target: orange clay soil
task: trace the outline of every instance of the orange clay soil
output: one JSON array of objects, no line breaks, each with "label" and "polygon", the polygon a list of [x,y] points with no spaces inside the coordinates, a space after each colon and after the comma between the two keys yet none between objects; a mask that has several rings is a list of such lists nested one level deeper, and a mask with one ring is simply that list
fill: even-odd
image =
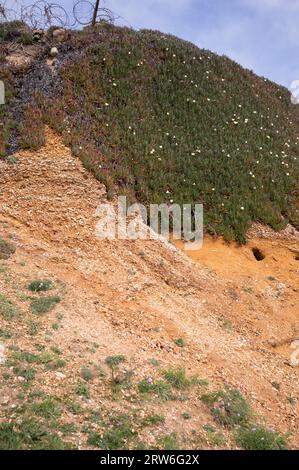
[{"label": "orange clay soil", "polygon": [[[176,432],[181,448],[215,448],[205,436],[203,425],[207,423],[218,426],[207,408],[198,398],[202,393],[219,389],[227,383],[237,387],[249,401],[256,414],[258,420],[282,432],[291,431],[290,445],[294,448],[299,446],[298,394],[299,368],[290,365],[291,342],[299,338],[298,285],[299,262],[295,259],[299,246],[296,232],[276,235],[270,230],[257,226],[252,229],[248,245],[239,247],[206,237],[203,249],[189,255],[162,241],[102,241],[95,238],[96,208],[100,202],[105,202],[105,190],[51,131],[47,130],[47,145],[37,152],[23,151],[16,154],[17,164],[0,163],[0,236],[13,242],[17,250],[7,261],[1,261],[0,291],[20,306],[23,315],[19,321],[6,321],[0,315],[0,328],[13,332],[12,338],[5,341],[5,350],[8,357],[11,345],[34,353],[34,343],[59,348],[67,365],[60,372],[38,368],[35,386],[50,395],[74,399],[74,387],[80,378],[81,367],[88,364],[91,368],[98,363],[105,371],[105,358],[110,355],[124,354],[127,360],[122,371],[132,373],[132,390],[122,390],[118,400],[112,400],[110,387],[101,378],[89,382],[90,398],[81,399],[83,408],[116,410],[143,416],[149,413],[163,414],[167,421],[160,427],[143,429],[140,438],[148,445],[152,445],[167,433]],[[159,377],[160,371],[151,362],[153,358],[159,361],[162,368],[185,367],[187,375],[196,374],[209,381],[209,386],[189,389],[186,401],[141,401],[136,385],[144,377]],[[30,310],[30,292],[25,288],[32,279],[54,279],[54,293],[58,293],[63,300],[52,311],[38,319],[41,326],[33,338],[28,331],[28,322],[35,319]],[[5,421],[16,405],[20,404],[18,379],[13,377],[1,382],[0,401],[0,421]],[[68,439],[80,448],[89,448],[81,428],[83,417],[70,415],[66,410],[61,417],[63,423],[75,422],[80,428]],[[232,433],[220,428],[226,439],[222,447],[236,447]],[[257,247],[266,255],[263,261],[257,261],[252,254],[252,247]],[[178,347],[174,341],[179,338],[184,338],[185,347]],[[189,412],[192,418],[187,420],[182,418],[182,412]],[[60,328],[50,328],[57,321]],[[279,384],[279,389],[272,386],[275,382]],[[135,402],[128,397],[135,394]]]}]

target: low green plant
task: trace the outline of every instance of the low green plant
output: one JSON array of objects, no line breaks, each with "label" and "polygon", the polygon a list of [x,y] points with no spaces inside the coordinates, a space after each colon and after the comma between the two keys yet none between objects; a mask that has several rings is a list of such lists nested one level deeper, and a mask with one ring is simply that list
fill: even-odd
[{"label": "low green plant", "polygon": [[36,370],[30,367],[25,367],[15,366],[13,369],[14,374],[19,377],[22,377],[28,382],[34,379],[35,378]]},{"label": "low green plant", "polygon": [[34,450],[64,450],[73,448],[72,445],[61,440],[59,436],[48,431],[46,427],[38,421],[32,418],[24,420],[20,423],[5,422],[0,424],[0,450],[25,450],[29,449]]},{"label": "low green plant", "polygon": [[42,417],[46,419],[57,418],[60,416],[61,412],[61,407],[59,403],[56,399],[50,397],[41,402],[32,404],[31,408],[33,412],[37,415]]},{"label": "low green plant", "polygon": [[236,441],[239,446],[246,450],[283,450],[287,449],[287,445],[288,435],[282,435],[272,429],[259,426],[251,426],[249,427],[240,427],[237,433]]},{"label": "low green plant", "polygon": [[221,433],[217,432],[217,431],[214,427],[207,424],[203,426],[204,431],[205,430],[207,442],[213,446],[217,446],[216,447],[224,445],[226,441],[225,436]]},{"label": "low green plant", "polygon": [[12,333],[7,330],[0,329],[0,338],[5,339],[10,339],[12,337]]},{"label": "low green plant", "polygon": [[97,446],[104,450],[115,450],[128,449],[129,444],[132,440],[136,438],[137,434],[133,429],[131,417],[125,414],[117,414],[112,416],[106,426],[107,428],[102,435],[94,432],[90,433],[87,441],[89,445]]},{"label": "low green plant", "polygon": [[93,372],[87,367],[83,366],[81,369],[81,377],[86,381],[91,381],[93,378]]},{"label": "low green plant", "polygon": [[183,338],[179,338],[174,341],[177,346],[180,347],[184,347],[186,344],[184,339]]},{"label": "low green plant", "polygon": [[197,376],[192,376],[189,380],[186,376],[186,374],[185,369],[181,368],[176,368],[178,369],[170,369],[163,371],[163,375],[167,382],[177,389],[185,389],[189,387],[194,384],[197,384],[199,380]]},{"label": "low green plant", "polygon": [[161,445],[164,451],[165,450],[179,450],[179,445],[177,441],[177,437],[176,433],[173,432],[160,438],[158,441],[159,445]]},{"label": "low green plant", "polygon": [[0,293],[0,316],[2,316],[6,321],[14,320],[20,317],[21,313],[20,309],[9,299],[4,295]]},{"label": "low green plant", "polygon": [[43,280],[35,280],[30,282],[27,289],[33,292],[45,292],[52,288],[53,284],[51,280],[45,279]]},{"label": "low green plant", "polygon": [[138,383],[138,388],[139,392],[143,395],[151,394],[155,395],[162,400],[170,400],[174,398],[171,385],[167,382],[163,380],[161,380],[153,381],[148,379],[144,379]]},{"label": "low green plant", "polygon": [[142,418],[141,425],[142,426],[146,427],[149,426],[153,426],[157,425],[162,424],[165,422],[165,417],[158,414],[151,414],[153,415],[149,415],[143,419]]},{"label": "low green plant", "polygon": [[114,383],[115,380],[115,373],[118,368],[118,366],[122,363],[126,361],[126,359],[124,355],[117,355],[113,356],[108,356],[105,361],[105,362],[110,369],[111,371],[111,378]]},{"label": "low green plant", "polygon": [[75,388],[75,393],[80,396],[87,398],[91,397],[90,396],[90,393],[88,385],[85,383],[80,382],[80,383],[77,384]]},{"label": "low green plant", "polygon": [[52,310],[61,300],[59,296],[50,296],[46,297],[36,298],[31,301],[31,307],[32,313],[33,313],[37,315],[42,315]]},{"label": "low green plant", "polygon": [[246,425],[250,420],[252,416],[252,411],[250,406],[238,389],[228,386],[223,389],[213,393],[201,395],[201,399],[210,409],[215,420],[228,427],[234,427],[237,425]]}]

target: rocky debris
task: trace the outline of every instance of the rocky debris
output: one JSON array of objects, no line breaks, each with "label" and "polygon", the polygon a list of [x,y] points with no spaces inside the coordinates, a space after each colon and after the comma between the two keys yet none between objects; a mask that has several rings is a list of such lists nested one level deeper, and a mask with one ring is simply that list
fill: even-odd
[{"label": "rocky debris", "polygon": [[52,58],[56,58],[58,54],[58,50],[57,47],[52,47],[50,51],[50,55]]},{"label": "rocky debris", "polygon": [[271,227],[258,222],[254,222],[247,233],[247,239],[254,238],[261,238],[277,240],[277,239],[284,240],[282,239],[291,240],[299,240],[299,233],[293,225],[289,224],[282,230],[278,232],[274,231]]},{"label": "rocky debris", "polygon": [[0,342],[0,364],[4,364],[6,359],[5,356],[5,348],[4,344]]},{"label": "rocky debris", "polygon": [[40,29],[35,29],[34,31],[33,29],[33,33],[32,31],[34,41],[38,41],[42,40],[45,36],[45,34],[44,30]]},{"label": "rocky debris", "polygon": [[52,35],[53,39],[58,41],[59,42],[63,42],[66,38],[66,30],[63,28],[53,29]]}]

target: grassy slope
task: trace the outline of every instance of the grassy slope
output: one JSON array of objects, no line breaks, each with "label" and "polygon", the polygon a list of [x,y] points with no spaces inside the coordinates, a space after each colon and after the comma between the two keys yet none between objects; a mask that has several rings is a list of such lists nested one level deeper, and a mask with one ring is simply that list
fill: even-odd
[{"label": "grassy slope", "polygon": [[[44,114],[44,120],[64,133],[65,140],[99,179],[107,184],[109,195],[117,185],[120,192],[143,203],[189,203],[204,202],[205,230],[222,234],[227,239],[245,240],[245,233],[251,221],[260,220],[278,229],[289,219],[298,226],[298,210],[295,206],[298,177],[299,114],[296,107],[291,104],[289,93],[286,89],[256,76],[225,57],[220,57],[174,37],[147,30],[138,32],[124,28],[104,26],[96,32],[75,33],[71,41],[86,52],[66,62],[60,70],[63,94],[50,102],[43,97],[38,100]],[[30,137],[25,125],[24,135]]]}]

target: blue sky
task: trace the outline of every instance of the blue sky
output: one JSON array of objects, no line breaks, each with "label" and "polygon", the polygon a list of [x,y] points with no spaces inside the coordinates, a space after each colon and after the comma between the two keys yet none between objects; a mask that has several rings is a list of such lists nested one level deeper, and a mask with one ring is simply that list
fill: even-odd
[{"label": "blue sky", "polygon": [[[102,5],[109,8],[122,17],[118,20],[118,24],[124,24],[137,28],[151,28],[174,34],[180,37],[191,41],[199,46],[230,57],[245,67],[254,70],[257,74],[265,76],[289,88],[292,82],[299,79],[299,0],[102,0]],[[68,8],[72,5],[72,0],[52,0]],[[20,0],[6,0],[6,3],[13,3]],[[22,0],[32,4],[34,0]]]}]

